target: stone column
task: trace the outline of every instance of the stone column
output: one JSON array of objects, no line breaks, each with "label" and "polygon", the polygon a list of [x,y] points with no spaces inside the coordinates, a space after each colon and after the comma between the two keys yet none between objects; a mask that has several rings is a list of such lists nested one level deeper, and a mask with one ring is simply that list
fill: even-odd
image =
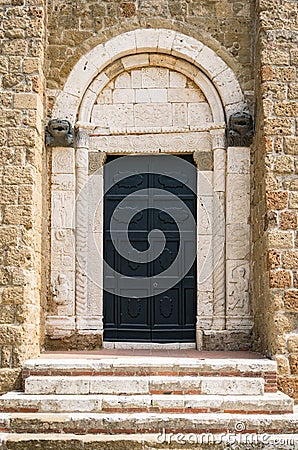
[{"label": "stone column", "polygon": [[214,296],[213,315],[212,330],[224,330],[226,321],[226,289],[225,266],[225,202],[226,180],[226,148],[225,129],[210,130],[214,161],[213,184],[214,191],[213,206],[213,274]]},{"label": "stone column", "polygon": [[76,292],[75,312],[77,321],[87,313],[87,267],[88,249],[87,245],[88,239],[88,165],[89,133],[88,128],[80,128],[78,127],[76,131],[76,188]]},{"label": "stone column", "polygon": [[87,331],[102,334],[103,330],[103,237],[103,202],[104,198],[103,175],[103,166],[106,159],[106,153],[97,151],[89,151],[88,158],[88,204],[89,208],[88,213],[88,259],[87,263],[88,277],[87,285],[88,293],[88,310],[85,317],[81,319],[80,326]]},{"label": "stone column", "polygon": [[205,331],[211,328],[213,316],[213,303],[214,299],[213,280],[213,252],[212,248],[213,220],[213,155],[211,150],[205,151],[198,150],[194,152],[193,157],[197,167],[197,308],[196,335],[197,349],[203,348],[203,339]]}]

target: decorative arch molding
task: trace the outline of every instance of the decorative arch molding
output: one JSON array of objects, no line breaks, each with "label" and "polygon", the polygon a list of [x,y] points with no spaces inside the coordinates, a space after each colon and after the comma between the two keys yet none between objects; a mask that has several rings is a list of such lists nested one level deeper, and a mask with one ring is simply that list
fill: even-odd
[{"label": "decorative arch molding", "polygon": [[[196,75],[198,85],[209,94],[208,100],[213,99],[216,112],[215,116],[218,121],[223,118],[219,111],[219,103],[222,103],[226,116],[244,107],[243,96],[240,85],[233,71],[213,50],[196,39],[176,31],[164,29],[137,29],[117,36],[102,44],[98,45],[81,58],[75,65],[68,78],[63,89],[58,96],[53,109],[53,117],[68,119],[73,125],[78,117],[80,105],[91,84],[99,74],[103,74],[98,83],[98,89],[103,88],[109,80],[105,73],[105,69],[114,62],[122,58],[141,53],[156,53],[170,55],[190,63],[198,69]],[[129,65],[129,58],[124,61]]]}]

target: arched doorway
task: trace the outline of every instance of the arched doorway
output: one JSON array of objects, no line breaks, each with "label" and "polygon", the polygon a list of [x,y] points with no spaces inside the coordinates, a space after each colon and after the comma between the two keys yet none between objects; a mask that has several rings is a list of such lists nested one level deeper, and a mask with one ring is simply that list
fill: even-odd
[{"label": "arched doorway", "polygon": [[[68,280],[69,309],[59,308],[48,316],[47,325],[49,336],[56,336],[62,333],[103,334],[103,185],[103,165],[108,155],[130,155],[191,154],[197,165],[197,287],[196,346],[205,348],[224,347],[237,348],[238,342],[247,341],[252,325],[248,294],[249,259],[249,149],[240,147],[229,150],[226,143],[226,117],[243,107],[240,87],[231,69],[213,51],[192,38],[170,30],[147,30],[141,29],[118,36],[92,50],[77,63],[57,100],[53,115],[70,120],[77,130],[75,149],[53,149],[53,168],[57,185],[53,190],[53,229],[56,233],[52,242],[52,279],[55,284],[59,275],[56,254],[57,245],[63,246],[61,236],[65,235],[69,245],[75,245],[75,253],[68,255],[69,266],[62,268]],[[58,209],[71,211],[68,227],[56,221]],[[68,155],[70,159],[68,167],[63,162]],[[69,182],[67,189],[63,188],[66,178]],[[234,195],[236,185],[238,196]]]}]

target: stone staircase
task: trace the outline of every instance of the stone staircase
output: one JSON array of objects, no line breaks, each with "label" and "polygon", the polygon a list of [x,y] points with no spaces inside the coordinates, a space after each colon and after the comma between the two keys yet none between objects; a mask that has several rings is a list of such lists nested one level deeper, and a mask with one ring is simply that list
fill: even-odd
[{"label": "stone staircase", "polygon": [[[137,357],[113,357],[93,359],[39,359],[26,361],[23,372],[24,392],[10,392],[0,397],[0,441],[3,449],[23,450],[28,449],[114,449],[144,449],[167,448],[180,436],[192,436],[192,442],[184,442],[181,448],[206,448],[198,446],[200,439],[222,435],[222,443],[217,442],[215,448],[220,448],[232,433],[237,436],[239,448],[255,448],[242,446],[247,435],[259,440],[257,446],[262,442],[257,436],[267,436],[266,450],[274,440],[274,448],[279,448],[275,441],[283,438],[283,448],[298,448],[298,414],[294,410],[293,400],[277,390],[276,377],[276,363],[265,358],[245,359],[209,359],[141,356]],[[167,440],[171,436],[172,443]]]}]

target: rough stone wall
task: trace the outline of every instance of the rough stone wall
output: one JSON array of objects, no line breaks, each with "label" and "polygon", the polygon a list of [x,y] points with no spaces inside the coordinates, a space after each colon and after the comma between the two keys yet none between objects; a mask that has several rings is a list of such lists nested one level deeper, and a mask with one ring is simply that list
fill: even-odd
[{"label": "rough stone wall", "polygon": [[256,77],[257,109],[256,136],[254,154],[252,223],[253,227],[252,237],[253,243],[253,290],[254,308],[256,316],[256,348],[274,356],[278,362],[280,388],[286,393],[298,399],[298,332],[297,328],[298,310],[298,242],[297,237],[298,185],[297,181],[298,153],[297,119],[298,113],[298,85],[297,80],[298,52],[297,48],[298,34],[298,5],[296,1],[286,0],[259,0],[257,14]]},{"label": "rough stone wall", "polygon": [[248,102],[252,101],[252,93],[253,85],[252,54],[253,50],[252,39],[254,0],[190,0],[165,0],[113,1],[103,0],[95,2],[94,0],[49,0],[47,9],[48,21],[47,39],[48,38],[46,77],[49,90],[49,117],[53,100],[50,95],[55,96],[55,90],[62,88],[71,70],[80,57],[93,47],[121,33],[138,28],[152,27],[173,29],[192,36],[205,43],[223,57],[238,76],[247,97]]},{"label": "rough stone wall", "polygon": [[34,0],[0,0],[0,37],[1,41],[0,72],[0,103],[2,111],[0,121],[1,125],[0,134],[0,349],[1,353],[0,366],[0,392],[18,386],[21,365],[23,360],[39,353],[40,335],[40,302],[41,280],[40,274],[41,254],[41,226],[42,208],[41,184],[43,129],[42,123],[43,113],[43,90],[44,15],[43,2]]}]

